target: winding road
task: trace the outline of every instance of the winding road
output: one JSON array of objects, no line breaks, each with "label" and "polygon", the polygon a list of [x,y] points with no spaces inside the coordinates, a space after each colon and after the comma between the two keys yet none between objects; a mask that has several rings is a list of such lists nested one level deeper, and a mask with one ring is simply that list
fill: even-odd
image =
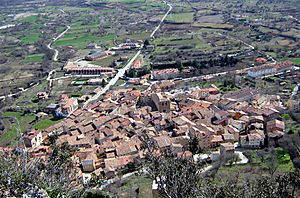
[{"label": "winding road", "polygon": [[[54,62],[58,60],[59,51],[58,50],[51,47],[51,45],[65,34],[71,27],[70,26],[66,26],[68,27],[60,34],[56,37],[52,39],[52,40],[47,46],[47,47],[49,50],[53,50],[55,52],[52,58]],[[21,90],[19,91],[18,92],[6,95],[0,96],[0,100],[6,99],[7,98],[16,96],[40,84],[38,83],[35,84],[33,84],[26,88],[18,88]],[[48,81],[50,86],[51,86],[52,82],[52,80],[51,78],[55,70],[53,70],[49,72],[46,80]]]},{"label": "winding road", "polygon": [[64,34],[72,27],[68,26],[67,27],[61,34],[60,34],[56,37],[52,39],[52,40],[47,46],[47,47],[49,50],[53,50],[55,52],[53,56],[53,61],[57,61],[58,59],[59,51],[56,49],[50,46],[53,44],[53,43],[63,36],[64,36]]},{"label": "winding road", "polygon": [[[125,67],[119,70],[115,77],[111,79],[107,85],[100,91],[84,103],[83,107],[85,108],[87,105],[96,100],[102,95],[106,93],[110,88],[116,84],[116,83],[120,78],[120,77],[124,76],[125,72],[130,68],[132,64],[137,58],[141,53],[142,48],[143,50],[144,45],[142,44],[137,52],[131,60],[127,63]],[[165,3],[169,6],[169,8],[165,15],[163,17],[158,25],[153,31],[150,36],[152,39],[155,34],[160,28],[165,19],[169,14],[173,8],[171,4],[164,2]]]},{"label": "winding road", "polygon": [[3,100],[7,98],[16,96],[30,89],[31,88],[35,87],[36,86],[40,84],[39,83],[33,84],[29,86],[30,87],[23,89],[25,88],[18,88],[21,90],[15,93],[6,95],[0,96],[0,100]]},{"label": "winding road", "polygon": [[[52,39],[52,40],[47,46],[47,47],[49,50],[53,50],[54,52],[54,56],[53,54],[52,60],[56,62],[57,60],[58,62],[58,59],[59,51],[56,49],[50,46],[52,45],[52,44],[60,38],[64,36],[64,34],[66,34],[71,27],[70,26],[66,26],[68,27],[60,34],[56,37]],[[49,93],[50,95],[52,86],[53,81],[52,77],[53,75],[56,71],[55,69],[49,72],[46,80],[48,81]],[[61,9],[60,11],[64,13],[63,9],[62,11]]]}]

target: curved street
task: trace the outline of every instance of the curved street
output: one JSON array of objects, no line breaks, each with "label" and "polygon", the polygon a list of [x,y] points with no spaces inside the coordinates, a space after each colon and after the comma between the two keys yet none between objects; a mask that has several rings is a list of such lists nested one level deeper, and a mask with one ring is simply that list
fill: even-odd
[{"label": "curved street", "polygon": [[60,34],[56,37],[52,39],[52,40],[47,46],[47,47],[49,50],[53,50],[54,51],[53,60],[54,61],[56,62],[58,59],[59,51],[56,49],[50,46],[53,44],[53,43],[63,36],[64,36],[64,34],[72,27],[68,26],[67,27],[61,34]]}]

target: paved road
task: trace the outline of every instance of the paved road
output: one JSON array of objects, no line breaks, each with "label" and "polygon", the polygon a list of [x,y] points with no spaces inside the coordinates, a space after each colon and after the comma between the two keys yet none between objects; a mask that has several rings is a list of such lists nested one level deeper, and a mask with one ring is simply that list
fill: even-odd
[{"label": "paved road", "polygon": [[[116,83],[120,78],[120,77],[124,76],[125,72],[130,68],[132,64],[137,58],[139,56],[144,45],[142,44],[137,52],[133,58],[127,63],[125,67],[119,70],[115,77],[111,79],[107,85],[100,91],[91,98],[84,103],[83,107],[85,107],[92,102],[96,100],[102,95],[107,92],[110,88],[116,84]],[[169,7],[169,9],[168,10],[161,20],[159,24],[153,31],[150,36],[151,39],[154,35],[159,29],[167,16],[168,16],[172,9],[173,8],[172,5],[168,4],[169,3],[163,2],[166,3]]]},{"label": "paved road", "polygon": [[[56,37],[52,39],[52,40],[47,46],[47,47],[49,50],[53,50],[54,52],[53,58],[52,56],[53,61],[58,61],[58,59],[59,51],[56,49],[50,46],[53,44],[53,43],[63,36],[64,36],[65,32],[66,34],[67,32],[71,27],[70,26],[66,26],[68,27],[60,34]],[[54,69],[49,72],[46,80],[48,81],[48,86],[50,90],[49,92],[51,92],[51,89],[53,81],[52,76],[55,72],[56,70]],[[61,9],[59,10],[64,13],[66,13]]]},{"label": "paved road", "polygon": [[56,37],[52,39],[52,40],[47,46],[48,49],[53,50],[54,50],[55,54],[54,52],[53,59],[53,61],[57,61],[58,60],[57,58],[59,54],[59,51],[56,49],[50,46],[53,44],[53,43],[63,36],[64,36],[64,34],[72,27],[68,26],[67,27],[61,34],[60,34]]},{"label": "paved road", "polygon": [[154,30],[151,34],[150,37],[151,38],[153,38],[155,34],[160,28],[165,19],[169,14],[173,8],[171,4],[164,2],[165,3],[169,6],[169,9],[165,15],[164,15],[159,24]]},{"label": "paved road", "polygon": [[119,70],[115,77],[111,79],[107,85],[100,91],[84,103],[83,107],[85,107],[90,103],[96,100],[103,94],[107,92],[110,88],[110,87],[114,86],[119,79],[120,77],[124,76],[125,72],[129,69],[132,64],[140,54],[143,46],[143,44],[138,51],[132,59],[128,62],[124,68],[120,69]]}]

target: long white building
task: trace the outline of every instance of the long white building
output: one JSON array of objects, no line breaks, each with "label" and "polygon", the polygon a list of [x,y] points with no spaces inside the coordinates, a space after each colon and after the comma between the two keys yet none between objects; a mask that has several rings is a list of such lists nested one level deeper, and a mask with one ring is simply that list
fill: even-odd
[{"label": "long white building", "polygon": [[259,66],[257,66],[253,68],[248,71],[248,76],[255,78],[264,76],[274,74],[279,72],[283,72],[287,70],[292,68],[293,67],[293,63],[289,61],[287,61],[283,62],[274,64],[266,64]]}]

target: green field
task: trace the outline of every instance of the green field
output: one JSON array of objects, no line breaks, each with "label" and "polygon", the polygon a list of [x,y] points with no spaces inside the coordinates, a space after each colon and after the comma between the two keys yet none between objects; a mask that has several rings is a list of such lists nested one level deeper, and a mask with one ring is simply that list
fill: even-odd
[{"label": "green field", "polygon": [[124,42],[125,39],[130,38],[128,39],[139,40],[144,40],[150,36],[150,33],[148,32],[137,32],[139,33],[135,33],[123,35],[117,37],[117,41],[120,42]]},{"label": "green field", "polygon": [[116,82],[115,86],[117,86],[115,87],[123,85],[125,82],[126,84],[126,81],[121,79],[120,79]]},{"label": "green field", "polygon": [[135,191],[138,187],[139,189],[139,197],[144,198],[152,198],[152,181],[151,179],[144,176],[133,176],[129,178],[128,178],[121,187],[117,187],[117,191],[118,197],[134,197]]},{"label": "green field", "polygon": [[283,172],[287,172],[291,171],[294,167],[294,166],[289,154],[284,149],[280,148],[276,148],[276,153],[279,166],[278,167],[278,171]]},{"label": "green field", "polygon": [[33,55],[29,55],[25,57],[24,63],[41,63],[43,60],[44,54],[35,54]]},{"label": "green field", "polygon": [[[294,166],[289,154],[288,155],[287,151],[279,147],[280,148],[275,148],[275,152],[277,159],[275,163],[278,165],[277,170],[279,172],[287,172],[291,171],[294,167]],[[251,153],[250,162],[251,165],[254,165],[259,166],[265,170],[267,170],[267,164],[268,162],[271,158],[271,153],[269,152],[264,153],[263,157],[261,157],[257,154],[258,150],[254,150],[250,151],[251,150],[247,151],[247,152]]]},{"label": "green field", "polygon": [[110,46],[113,44],[113,40],[115,36],[112,34],[108,34],[104,36],[95,36],[87,34],[70,34],[72,35],[66,34],[64,37],[55,42],[54,46],[72,46],[79,49],[83,49],[86,48],[87,44],[94,42],[98,44],[106,45]]},{"label": "green field", "polygon": [[105,67],[109,67],[113,62],[114,61],[120,58],[120,56],[116,55],[111,55],[113,56],[109,56],[101,59],[96,60],[91,62],[91,64],[93,64]]},{"label": "green field", "polygon": [[28,16],[24,18],[20,19],[21,22],[34,23],[38,21],[39,19],[38,15],[30,15],[32,16]]},{"label": "green field", "polygon": [[149,2],[151,3],[147,3],[145,4],[144,2],[142,6],[139,6],[139,9],[147,12],[151,11],[153,9],[165,7],[167,6],[166,4],[158,2]]},{"label": "green field", "polygon": [[166,19],[166,21],[168,21],[178,23],[189,23],[193,22],[193,13],[187,12],[189,13],[173,13],[169,15]]},{"label": "green field", "polygon": [[277,57],[277,53],[275,52],[266,52],[266,54],[273,57]]},{"label": "green field", "polygon": [[97,24],[97,22],[90,24],[82,24],[81,20],[80,22],[74,23],[70,26],[72,27],[69,32],[76,32],[85,30],[89,28],[96,28],[96,30],[99,24]]},{"label": "green field", "polygon": [[288,59],[285,59],[291,61],[296,64],[299,64],[300,66],[300,58],[292,58]]},{"label": "green field", "polygon": [[92,0],[92,2],[107,2],[120,3],[129,4],[142,3],[146,1],[142,0],[99,0],[101,1],[97,0]]},{"label": "green field", "polygon": [[[8,117],[14,117],[19,121],[21,133],[25,132],[28,128],[31,125],[29,124],[35,120],[35,115],[33,114],[29,114],[23,115],[23,113],[17,112],[5,112],[4,111],[3,116]],[[5,145],[9,145],[11,146],[16,145],[17,139],[17,138],[19,135],[17,131],[17,127],[18,127],[17,123],[13,123],[15,124],[10,125],[7,131],[5,131],[5,133],[0,136],[0,144],[1,146]]]},{"label": "green field", "polygon": [[33,44],[39,40],[40,38],[40,34],[38,33],[31,33],[25,36],[21,37],[21,42],[25,44]]},{"label": "green field", "polygon": [[46,119],[39,121],[35,124],[34,124],[33,128],[38,129],[36,130],[41,130],[49,127],[61,121],[61,119],[49,118],[47,119]]},{"label": "green field", "polygon": [[294,133],[298,133],[296,132],[300,131],[300,124],[292,119],[289,114],[284,114],[280,117],[282,117],[284,122],[285,122],[285,126],[286,130],[285,128],[286,133],[292,134]]},{"label": "green field", "polygon": [[193,46],[193,48],[198,49],[205,49],[209,48],[209,46],[199,35],[185,36],[181,35],[183,36],[178,36],[174,37],[174,36],[158,38],[154,40],[154,44],[157,46],[156,49],[158,51],[165,51],[161,49],[163,45],[168,47],[168,49],[172,49],[172,46]]}]

